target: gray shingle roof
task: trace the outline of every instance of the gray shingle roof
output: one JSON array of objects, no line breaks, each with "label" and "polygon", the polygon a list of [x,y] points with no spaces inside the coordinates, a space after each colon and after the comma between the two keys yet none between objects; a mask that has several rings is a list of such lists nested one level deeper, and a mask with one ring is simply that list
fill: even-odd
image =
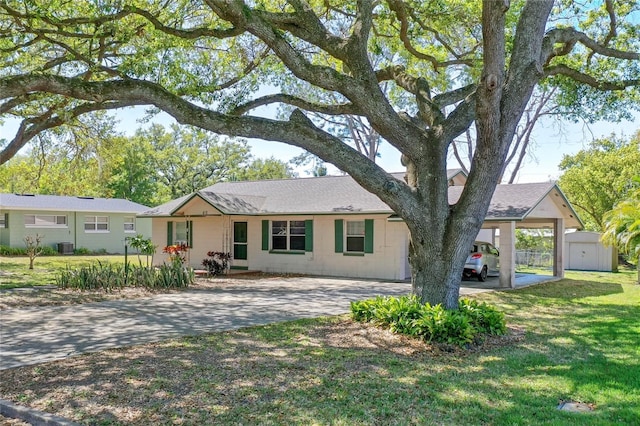
[{"label": "gray shingle roof", "polygon": [[[231,182],[224,182],[213,185],[198,192],[178,199],[144,212],[141,216],[169,216],[175,213],[193,197],[200,197],[224,214],[244,214],[249,215],[282,214],[383,213],[393,214],[392,210],[376,196],[363,189],[350,176],[326,176],[316,178]],[[498,185],[493,195],[486,220],[497,220],[504,219],[523,220],[556,186],[553,182],[520,184]],[[463,186],[450,186],[449,191],[449,201],[452,205],[457,202],[463,189]],[[405,173],[394,173],[396,179],[403,179]],[[449,177],[455,176],[460,170],[450,170]]]},{"label": "gray shingle roof", "polygon": [[149,207],[123,199],[114,199],[83,197],[45,195],[38,194],[34,195],[0,194],[0,208],[8,210],[27,210],[50,211],[65,211],[98,212],[129,213],[137,214],[149,209]]},{"label": "gray shingle roof", "polygon": [[[505,184],[497,186],[492,197],[490,205],[486,216],[486,220],[512,219],[523,219],[534,208],[539,204],[542,200],[556,185],[552,182],[547,182],[543,183]],[[454,204],[459,200],[463,187],[458,186],[449,188],[449,203]]]}]

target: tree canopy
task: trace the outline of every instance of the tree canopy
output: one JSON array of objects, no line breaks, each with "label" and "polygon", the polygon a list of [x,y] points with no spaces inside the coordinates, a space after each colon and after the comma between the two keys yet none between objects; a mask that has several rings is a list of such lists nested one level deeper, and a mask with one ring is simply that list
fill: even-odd
[{"label": "tree canopy", "polygon": [[629,192],[628,197],[617,203],[613,209],[605,213],[604,218],[604,232],[601,239],[606,243],[615,246],[623,253],[633,255],[636,260],[636,267],[638,271],[638,284],[640,284],[640,175],[634,178],[637,185],[634,190]]},{"label": "tree canopy", "polygon": [[[379,197],[405,221],[411,235],[410,259],[414,292],[424,300],[456,308],[463,262],[485,215],[521,117],[537,84],[547,84],[561,88],[558,104],[570,106],[572,114],[608,117],[628,108],[638,108],[638,7],[635,0],[607,1],[584,4],[566,0],[404,1],[339,0],[190,1],[178,0],[77,2],[0,0],[0,55],[3,65],[0,74],[0,114],[19,118],[22,126],[0,154],[2,164],[34,136],[87,112],[148,104],[173,116],[178,122],[221,134],[278,141],[301,147],[351,175],[362,186]],[[399,181],[342,140],[333,126],[320,126],[313,116],[319,114],[325,117],[357,116],[402,153],[407,169],[407,182]],[[453,140],[475,123],[476,143],[467,183],[456,206],[448,205],[447,154]],[[292,113],[274,120],[260,116],[260,106],[286,105]]]},{"label": "tree canopy", "polygon": [[613,136],[591,142],[588,148],[584,149],[573,155],[565,155],[559,165],[560,170],[564,172],[559,179],[558,184],[573,205],[585,224],[586,229],[602,232],[604,228],[604,214],[609,211],[619,202],[625,199],[633,188],[638,185],[632,180],[635,176],[640,175],[640,131],[627,140]]},{"label": "tree canopy", "polygon": [[[15,157],[0,168],[0,192],[53,194],[124,198],[149,206],[154,206],[196,191],[221,181],[288,178],[293,175],[287,163],[273,159],[253,159],[246,141],[222,138],[195,128],[189,128],[173,125],[169,131],[159,124],[154,124],[149,127],[138,129],[135,135],[128,137],[108,131],[97,133],[78,131],[78,127],[68,135],[59,134],[54,138],[41,138],[28,154]],[[90,120],[94,124],[102,120]]]}]

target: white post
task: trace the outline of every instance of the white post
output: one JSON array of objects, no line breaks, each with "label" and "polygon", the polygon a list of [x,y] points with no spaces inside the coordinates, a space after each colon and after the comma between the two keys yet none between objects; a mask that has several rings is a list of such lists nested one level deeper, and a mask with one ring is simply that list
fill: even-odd
[{"label": "white post", "polygon": [[515,253],[515,221],[500,223],[499,227],[500,233],[500,246],[499,248],[500,254],[499,258],[500,268],[499,286],[503,288],[515,288],[515,262],[516,258]]},{"label": "white post", "polygon": [[559,218],[554,220],[554,252],[553,275],[556,277],[563,278],[564,276],[564,233],[565,235],[564,218]]}]

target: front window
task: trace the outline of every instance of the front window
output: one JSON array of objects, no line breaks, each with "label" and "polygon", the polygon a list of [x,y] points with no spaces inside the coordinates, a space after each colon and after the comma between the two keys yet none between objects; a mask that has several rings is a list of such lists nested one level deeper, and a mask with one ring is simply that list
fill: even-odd
[{"label": "front window", "polygon": [[365,221],[346,221],[346,252],[353,252],[364,253],[365,249]]},{"label": "front window", "polygon": [[175,231],[175,243],[178,244],[183,244],[187,245],[188,243],[188,227],[187,222],[176,222]]},{"label": "front window", "polygon": [[272,221],[271,232],[271,250],[280,250],[303,251],[305,250],[305,221]]},{"label": "front window", "polygon": [[40,227],[67,227],[67,217],[63,215],[37,215],[29,214],[24,216],[25,227],[37,228]]},{"label": "front window", "polygon": [[85,232],[109,232],[109,218],[106,216],[85,216],[84,227]]},{"label": "front window", "polygon": [[8,228],[8,214],[0,214],[0,228]]},{"label": "front window", "polygon": [[128,233],[132,233],[135,232],[135,217],[124,217],[124,231]]}]

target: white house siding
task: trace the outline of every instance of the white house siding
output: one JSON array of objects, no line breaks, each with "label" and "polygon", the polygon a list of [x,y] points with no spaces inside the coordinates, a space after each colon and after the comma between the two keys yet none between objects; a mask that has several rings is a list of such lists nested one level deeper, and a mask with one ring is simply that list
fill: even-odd
[{"label": "white house siding", "polygon": [[[388,215],[368,216],[351,215],[347,216],[318,215],[316,216],[292,216],[284,218],[279,216],[247,218],[249,229],[249,246],[248,265],[249,269],[278,273],[284,272],[317,275],[403,280],[406,276],[406,262],[399,247],[407,243],[407,233],[405,224],[387,221]],[[313,251],[298,255],[292,254],[272,253],[262,249],[261,238],[262,220],[313,220]],[[373,219],[373,252],[362,255],[347,255],[335,252],[335,233],[334,228],[336,219],[353,220]],[[250,240],[257,236],[257,241]]]},{"label": "white house siding", "polygon": [[[409,274],[406,259],[407,251],[398,248],[408,245],[406,226],[400,222],[389,222],[386,215],[362,215],[336,216],[332,215],[268,216],[226,216],[153,218],[153,241],[158,247],[158,252],[154,259],[156,263],[161,263],[169,257],[161,252],[167,242],[167,222],[189,221],[193,221],[193,248],[188,252],[189,264],[195,268],[199,268],[208,251],[219,251],[232,252],[233,222],[247,222],[248,241],[246,262],[233,261],[232,266],[240,266],[244,269],[274,273],[295,273],[317,275],[404,280]],[[262,249],[262,220],[313,220],[313,251],[301,253],[272,252]],[[346,255],[342,253],[335,253],[335,222],[337,218],[348,220],[358,220],[373,219],[373,252],[362,255]]]}]

